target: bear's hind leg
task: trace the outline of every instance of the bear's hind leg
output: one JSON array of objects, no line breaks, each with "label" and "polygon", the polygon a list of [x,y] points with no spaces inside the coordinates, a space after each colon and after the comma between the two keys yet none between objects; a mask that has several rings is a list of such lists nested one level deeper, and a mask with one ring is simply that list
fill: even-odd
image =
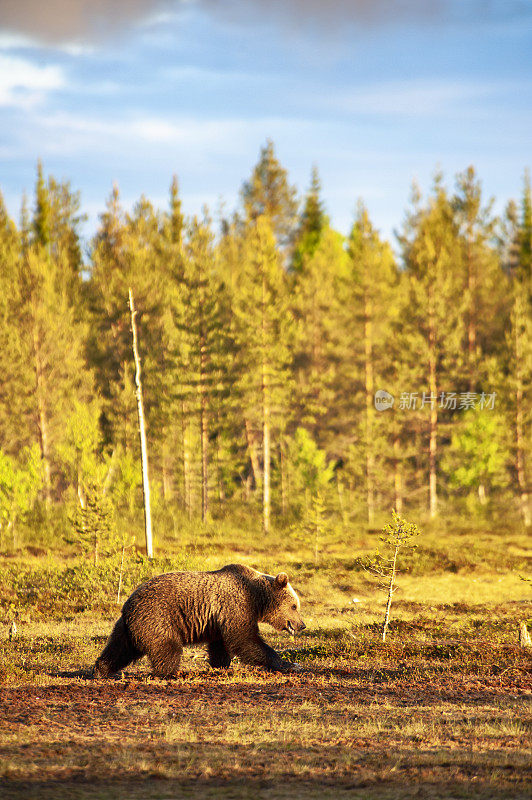
[{"label": "bear's hind leg", "polygon": [[231,657],[226,648],[222,639],[209,642],[208,649],[208,653],[210,666],[214,668],[228,668],[231,661]]},{"label": "bear's hind leg", "polygon": [[178,674],[183,648],[178,642],[168,640],[153,646],[148,655],[154,671],[157,676],[164,678],[170,678]]},{"label": "bear's hind leg", "polygon": [[113,674],[122,670],[132,662],[140,658],[142,654],[132,645],[124,622],[122,616],[116,623],[103,651],[95,663],[94,670],[94,678],[106,678]]}]

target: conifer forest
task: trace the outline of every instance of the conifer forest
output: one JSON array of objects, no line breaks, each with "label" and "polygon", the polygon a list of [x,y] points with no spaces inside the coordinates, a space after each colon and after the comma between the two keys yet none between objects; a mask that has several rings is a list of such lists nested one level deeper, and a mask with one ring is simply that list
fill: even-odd
[{"label": "conifer forest", "polygon": [[70,536],[80,511],[93,507],[123,535],[142,532],[143,500],[129,294],[134,295],[141,367],[155,545],[162,530],[178,539],[181,526],[225,519],[256,529],[319,530],[323,540],[356,526],[376,527],[392,508],[418,519],[467,517],[530,527],[531,407],[532,200],[529,175],[524,174],[522,194],[497,216],[473,166],[454,176],[436,176],[427,197],[413,187],[410,205],[398,220],[395,238],[387,242],[375,227],[363,201],[353,196],[353,225],[347,236],[330,227],[317,168],[313,168],[308,187],[299,193],[268,140],[241,188],[238,209],[188,217],[181,203],[177,178],[170,180],[168,207],[156,209],[144,195],[126,212],[117,186],[103,205],[96,234],[86,242],[80,194],[37,164],[35,189],[16,220],[0,204],[0,532],[2,549],[47,533],[51,537]]}]

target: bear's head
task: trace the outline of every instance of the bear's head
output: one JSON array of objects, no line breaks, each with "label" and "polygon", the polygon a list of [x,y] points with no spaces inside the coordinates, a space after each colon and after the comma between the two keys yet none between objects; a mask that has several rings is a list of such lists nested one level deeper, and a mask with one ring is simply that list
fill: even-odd
[{"label": "bear's head", "polygon": [[290,584],[286,573],[279,573],[275,578],[271,577],[270,580],[271,589],[273,594],[262,619],[263,622],[267,623],[277,630],[286,631],[291,634],[304,630],[306,627],[300,615],[300,600]]}]

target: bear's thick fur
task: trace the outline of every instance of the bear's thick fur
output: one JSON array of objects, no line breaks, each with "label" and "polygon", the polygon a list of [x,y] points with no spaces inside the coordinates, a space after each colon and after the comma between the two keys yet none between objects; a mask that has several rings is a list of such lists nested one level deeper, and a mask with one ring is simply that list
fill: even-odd
[{"label": "bear's thick fur", "polygon": [[233,656],[238,656],[244,663],[261,666],[273,671],[288,671],[296,667],[288,662],[282,662],[279,656],[260,636],[258,622],[266,622],[276,629],[293,633],[303,630],[305,626],[299,613],[300,603],[284,572],[274,577],[242,565],[229,565],[213,572],[179,572],[162,574],[151,579],[136,589],[126,601],[105,648],[95,664],[94,677],[106,677],[123,669],[133,661],[148,655],[157,676],[168,677],[175,675],[179,668],[183,646],[204,643],[208,645],[209,663],[216,668],[228,667]]}]

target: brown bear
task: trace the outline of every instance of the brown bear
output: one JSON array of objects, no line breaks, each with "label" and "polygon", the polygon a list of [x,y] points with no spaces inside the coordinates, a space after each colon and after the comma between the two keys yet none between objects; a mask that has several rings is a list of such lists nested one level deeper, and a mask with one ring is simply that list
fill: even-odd
[{"label": "brown bear", "polygon": [[258,622],[268,623],[275,629],[293,634],[306,628],[300,615],[300,602],[285,573],[280,573],[275,577],[264,574],[246,566],[233,564],[211,572],[179,572],[162,574],[151,579],[137,588],[126,601],[109,639],[94,668],[94,677],[106,677],[123,669],[130,663],[147,654],[156,674],[162,677],[174,676],[179,668],[183,646],[203,643],[207,644],[210,665],[215,668],[227,668],[233,656],[237,656],[246,664],[262,666],[271,671],[294,671],[298,666],[285,661],[260,637]]}]

